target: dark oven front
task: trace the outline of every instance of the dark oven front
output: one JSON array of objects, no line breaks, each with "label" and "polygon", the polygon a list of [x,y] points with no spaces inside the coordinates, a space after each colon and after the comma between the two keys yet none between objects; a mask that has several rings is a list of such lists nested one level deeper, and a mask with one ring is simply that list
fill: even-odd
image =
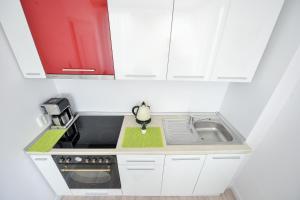
[{"label": "dark oven front", "polygon": [[52,155],[53,158],[58,168],[67,184],[70,189],[120,189],[121,187],[120,178],[117,164],[117,160],[115,155],[101,156],[77,155]]}]

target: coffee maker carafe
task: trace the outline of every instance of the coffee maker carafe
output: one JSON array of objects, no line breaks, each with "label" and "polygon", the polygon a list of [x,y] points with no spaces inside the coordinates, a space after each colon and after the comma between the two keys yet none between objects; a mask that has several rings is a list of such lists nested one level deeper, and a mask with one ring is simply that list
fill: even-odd
[{"label": "coffee maker carafe", "polygon": [[41,107],[45,110],[47,114],[51,116],[53,125],[52,128],[63,128],[67,126],[73,119],[74,117],[72,113],[70,104],[68,99],[66,98],[52,98],[42,104]]}]

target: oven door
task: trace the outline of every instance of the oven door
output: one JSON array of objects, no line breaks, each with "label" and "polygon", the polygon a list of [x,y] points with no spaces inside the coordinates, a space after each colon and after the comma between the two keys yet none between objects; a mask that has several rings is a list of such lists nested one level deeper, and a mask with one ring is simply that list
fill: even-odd
[{"label": "oven door", "polygon": [[121,187],[120,181],[117,164],[116,163],[106,164],[85,164],[81,163],[79,164],[59,164],[58,166],[61,173],[66,182],[70,189],[120,189]]}]

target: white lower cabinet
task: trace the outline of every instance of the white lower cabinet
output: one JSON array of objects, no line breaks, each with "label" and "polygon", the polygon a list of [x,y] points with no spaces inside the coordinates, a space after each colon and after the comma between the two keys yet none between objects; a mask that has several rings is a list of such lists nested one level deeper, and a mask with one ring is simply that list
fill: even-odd
[{"label": "white lower cabinet", "polygon": [[239,166],[244,155],[236,154],[220,154],[218,155],[207,155],[204,165],[199,177],[194,191],[194,195],[201,195],[205,196],[212,195],[217,195],[224,192],[224,191],[228,186],[235,173]]},{"label": "white lower cabinet", "polygon": [[41,173],[45,178],[57,195],[70,195],[72,194],[57,167],[51,156],[52,155],[31,155],[31,158]]},{"label": "white lower cabinet", "polygon": [[162,189],[162,195],[167,196],[192,196],[194,189],[205,159],[205,155],[201,156],[195,155],[167,155],[165,159],[165,164],[164,169]]},{"label": "white lower cabinet", "polygon": [[152,196],[159,196],[161,193],[161,187],[163,171],[164,161],[164,155],[150,156],[152,155],[118,155],[118,164],[120,175],[122,189],[123,195],[129,195]]}]

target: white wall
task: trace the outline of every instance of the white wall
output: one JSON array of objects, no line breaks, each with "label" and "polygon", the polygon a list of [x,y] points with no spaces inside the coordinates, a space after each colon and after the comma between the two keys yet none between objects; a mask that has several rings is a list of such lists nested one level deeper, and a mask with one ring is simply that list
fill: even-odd
[{"label": "white wall", "polygon": [[25,152],[24,154],[23,148],[27,145],[41,132],[41,128],[36,125],[36,117],[40,115],[39,104],[56,93],[56,90],[52,80],[40,80],[24,79],[21,74],[17,64],[4,34],[1,24],[0,25],[0,66],[1,70],[0,77],[0,88],[1,96],[0,111],[1,109],[0,122],[1,127],[0,136],[0,158],[1,162],[0,167],[0,200],[17,200],[21,199],[40,200],[52,200],[56,197]]},{"label": "white wall", "polygon": [[254,78],[252,82],[247,84],[235,83],[230,83],[222,105],[220,111],[226,118],[230,122],[246,137],[249,136],[250,133],[265,106],[269,100],[273,92],[286,69],[300,42],[300,28],[299,24],[300,14],[300,1],[296,0],[286,0],[270,40]]},{"label": "white wall", "polygon": [[299,157],[300,147],[300,133],[299,128],[300,108],[300,46],[282,79],[276,88],[259,121],[254,129],[254,133],[251,133],[251,138],[256,137],[256,139],[250,139],[250,144],[259,139],[260,142],[255,142],[256,148],[236,177],[233,182],[233,187],[241,200],[280,200],[284,199],[291,200],[300,200],[300,192],[299,188],[300,182],[300,161]]},{"label": "white wall", "polygon": [[227,88],[227,83],[190,82],[168,81],[109,81],[87,80],[55,80],[55,82],[58,92],[71,96],[78,111],[92,111],[115,112],[131,112],[132,107],[143,100],[149,103],[153,112],[194,112],[201,111],[205,112],[214,111],[219,111],[223,99]]}]

